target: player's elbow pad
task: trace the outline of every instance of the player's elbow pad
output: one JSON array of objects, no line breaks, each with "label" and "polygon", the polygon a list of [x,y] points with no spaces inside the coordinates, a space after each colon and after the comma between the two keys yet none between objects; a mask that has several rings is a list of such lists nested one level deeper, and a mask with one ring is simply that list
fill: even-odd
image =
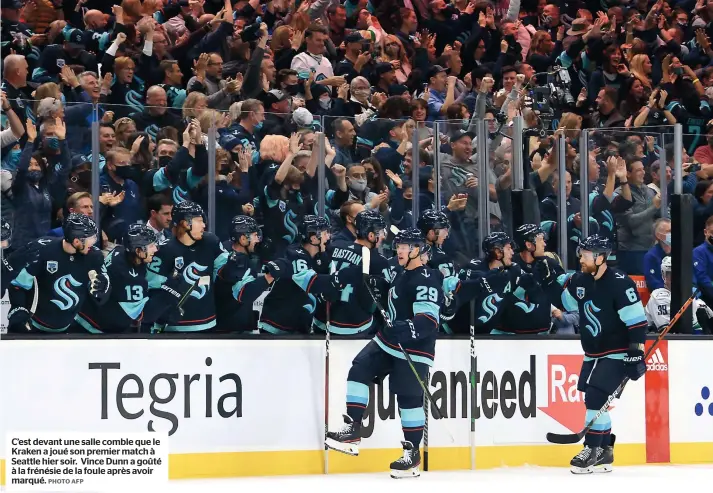
[{"label": "player's elbow pad", "polygon": [[647,323],[640,323],[635,326],[629,328],[629,340],[630,344],[642,344],[645,342],[648,325]]}]

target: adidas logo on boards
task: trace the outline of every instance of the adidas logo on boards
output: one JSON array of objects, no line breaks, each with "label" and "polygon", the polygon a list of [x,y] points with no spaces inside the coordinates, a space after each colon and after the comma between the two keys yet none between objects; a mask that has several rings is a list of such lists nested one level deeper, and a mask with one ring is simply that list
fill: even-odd
[{"label": "adidas logo on boards", "polygon": [[659,348],[657,348],[647,362],[647,371],[668,371],[668,366]]}]

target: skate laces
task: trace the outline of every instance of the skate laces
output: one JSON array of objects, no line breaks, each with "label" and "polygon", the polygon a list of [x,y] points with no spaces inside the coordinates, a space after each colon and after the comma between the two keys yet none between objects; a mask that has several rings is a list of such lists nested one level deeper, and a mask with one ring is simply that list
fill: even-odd
[{"label": "skate laces", "polygon": [[587,459],[590,457],[592,450],[591,448],[587,447],[585,447],[576,457],[580,459]]},{"label": "skate laces", "polygon": [[412,464],[413,462],[413,454],[415,453],[413,449],[410,449],[404,448],[402,457],[400,458],[396,461],[397,463],[406,464]]},{"label": "skate laces", "polygon": [[349,435],[353,433],[354,429],[354,424],[352,423],[346,422],[334,433],[338,436],[341,437]]}]

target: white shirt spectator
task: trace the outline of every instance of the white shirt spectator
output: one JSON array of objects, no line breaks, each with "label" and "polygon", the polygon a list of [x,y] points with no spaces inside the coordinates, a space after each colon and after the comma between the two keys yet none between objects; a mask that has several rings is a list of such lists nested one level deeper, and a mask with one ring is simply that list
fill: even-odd
[{"label": "white shirt spectator", "polygon": [[333,68],[329,60],[325,56],[319,55],[313,55],[307,52],[303,52],[294,57],[291,64],[291,69],[300,72],[308,74],[314,69],[315,73],[315,81],[320,81],[334,76]]}]

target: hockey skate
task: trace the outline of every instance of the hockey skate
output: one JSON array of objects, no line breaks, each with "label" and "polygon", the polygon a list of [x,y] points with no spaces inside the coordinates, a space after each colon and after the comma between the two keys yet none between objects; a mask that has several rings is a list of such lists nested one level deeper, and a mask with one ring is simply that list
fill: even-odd
[{"label": "hockey skate", "polygon": [[570,462],[571,467],[570,470],[573,474],[590,474],[594,471],[597,455],[595,450],[586,445],[585,445],[582,451],[579,452]]},{"label": "hockey skate", "polygon": [[325,444],[328,448],[344,453],[348,455],[357,456],[359,452],[358,446],[361,440],[360,431],[360,427],[354,423],[350,416],[343,414],[344,424],[337,432],[328,432],[326,437]]},{"label": "hockey skate", "polygon": [[421,462],[421,458],[419,449],[414,449],[413,444],[407,441],[402,441],[403,451],[403,456],[390,464],[391,473],[391,477],[396,479],[418,477],[420,476],[420,472],[419,467]]},{"label": "hockey skate", "polygon": [[613,465],[614,457],[613,450],[615,439],[615,437],[612,433],[611,438],[611,445],[597,448],[596,459],[595,465],[593,471],[595,473],[607,473],[613,471]]}]

